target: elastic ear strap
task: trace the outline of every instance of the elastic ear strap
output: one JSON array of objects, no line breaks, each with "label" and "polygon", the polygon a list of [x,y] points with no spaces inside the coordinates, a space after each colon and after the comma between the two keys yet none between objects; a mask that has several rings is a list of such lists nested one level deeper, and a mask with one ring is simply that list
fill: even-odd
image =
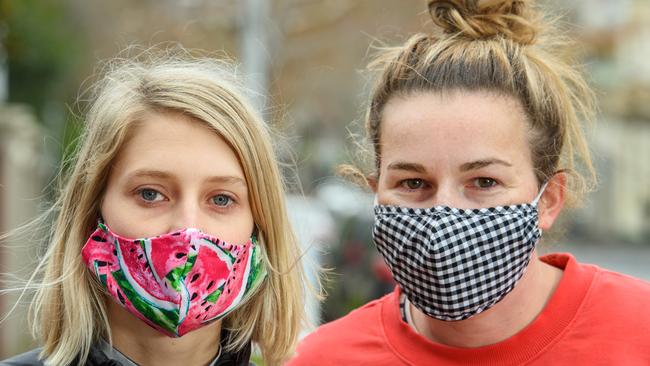
[{"label": "elastic ear strap", "polygon": [[548,181],[546,181],[541,187],[536,197],[532,202],[532,205],[536,206],[541,198],[548,184]]},{"label": "elastic ear strap", "polygon": [[253,231],[251,235],[251,238],[253,242],[257,242],[259,238],[259,230],[257,226],[258,225],[254,225],[254,227]]}]

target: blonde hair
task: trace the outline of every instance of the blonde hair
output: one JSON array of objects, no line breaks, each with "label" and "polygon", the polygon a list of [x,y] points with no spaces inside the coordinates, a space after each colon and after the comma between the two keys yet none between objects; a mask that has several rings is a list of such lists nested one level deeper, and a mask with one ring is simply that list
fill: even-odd
[{"label": "blonde hair", "polygon": [[92,90],[91,106],[86,118],[86,126],[68,176],[52,209],[57,214],[48,248],[37,270],[43,269],[43,279],[32,304],[33,332],[43,341],[43,353],[47,365],[84,364],[93,343],[100,337],[110,337],[103,290],[82,261],[80,254],[87,237],[96,227],[101,199],[111,165],[140,115],[150,111],[182,113],[206,124],[228,143],[239,159],[248,185],[252,213],[265,254],[269,275],[252,299],[225,318],[223,325],[231,334],[227,349],[233,351],[242,348],[250,339],[258,345],[267,365],[275,365],[290,357],[304,318],[303,290],[304,276],[299,260],[300,250],[290,226],[285,206],[283,184],[270,139],[270,132],[260,116],[245,99],[228,63],[207,57],[192,57],[188,51],[178,50],[172,52],[147,52],[135,58],[114,60],[110,65],[104,77]]},{"label": "blonde hair", "polygon": [[[427,92],[482,91],[509,96],[520,102],[525,112],[530,129],[529,142],[537,179],[541,185],[560,170],[568,173],[568,203],[578,203],[581,195],[595,185],[595,173],[581,125],[581,119],[589,121],[593,118],[594,100],[593,94],[577,69],[561,59],[558,51],[571,43],[559,35],[550,34],[549,24],[545,23],[540,14],[529,0],[429,0],[428,9],[434,23],[438,28],[436,34],[415,34],[399,47],[382,48],[376,58],[369,67],[378,73],[366,114],[366,133],[373,147],[374,174],[378,174],[381,161],[380,129],[383,109],[391,98]],[[341,170],[357,179],[365,174],[348,166]]]}]

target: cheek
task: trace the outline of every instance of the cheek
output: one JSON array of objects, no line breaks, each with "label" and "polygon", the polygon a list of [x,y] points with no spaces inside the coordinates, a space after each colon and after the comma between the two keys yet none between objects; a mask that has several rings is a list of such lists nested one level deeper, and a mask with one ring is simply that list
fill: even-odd
[{"label": "cheek", "polygon": [[406,195],[400,192],[400,190],[393,185],[398,183],[388,181],[380,182],[376,194],[377,203],[380,205],[389,205],[409,207],[426,207],[426,203],[423,203],[421,199],[421,195],[415,194]]},{"label": "cheek", "polygon": [[102,198],[101,197],[100,212],[101,217],[106,224],[113,230],[117,230],[119,226],[123,226],[120,223],[120,212],[127,212],[126,208],[124,207],[124,203],[119,200],[117,195],[114,189],[109,185],[106,189]]},{"label": "cheek", "polygon": [[104,194],[101,200],[100,210],[100,214],[104,222],[113,232],[121,236],[129,238],[138,238],[155,236],[166,232],[168,228],[163,215],[159,212],[150,212],[146,214],[135,206],[131,197],[123,191],[123,187],[109,181]]},{"label": "cheek", "polygon": [[243,244],[249,240],[254,230],[254,220],[250,207],[239,207],[236,212],[216,218],[211,218],[202,230],[208,234],[216,237],[228,243],[235,244]]},{"label": "cheek", "polygon": [[103,220],[113,232],[126,237],[144,237],[141,227],[135,217],[132,217],[132,210],[130,210],[125,199],[121,198],[117,191],[108,186],[103,196],[100,207],[100,215]]},{"label": "cheek", "polygon": [[396,204],[394,194],[391,193],[391,189],[389,189],[389,183],[385,178],[384,180],[383,175],[378,178],[376,187],[375,191],[377,203],[381,205],[387,205]]}]

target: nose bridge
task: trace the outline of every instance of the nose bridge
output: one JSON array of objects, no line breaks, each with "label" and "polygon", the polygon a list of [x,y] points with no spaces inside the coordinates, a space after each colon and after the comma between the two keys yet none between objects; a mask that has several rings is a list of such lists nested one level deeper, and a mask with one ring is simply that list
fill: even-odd
[{"label": "nose bridge", "polygon": [[457,207],[457,198],[456,196],[458,193],[456,188],[450,180],[444,180],[440,181],[436,187],[435,192],[433,196],[433,206],[444,206]]},{"label": "nose bridge", "polygon": [[202,229],[200,219],[201,219],[200,204],[196,201],[186,196],[178,200],[174,208],[173,223],[172,221],[170,231],[188,228],[195,228]]}]

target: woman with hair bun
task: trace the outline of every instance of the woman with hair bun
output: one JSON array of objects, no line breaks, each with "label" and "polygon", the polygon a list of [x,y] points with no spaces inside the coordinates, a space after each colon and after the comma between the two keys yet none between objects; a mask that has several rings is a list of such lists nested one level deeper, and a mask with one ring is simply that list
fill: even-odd
[{"label": "woman with hair bun", "polygon": [[365,179],[376,195],[373,241],[398,282],[394,292],[318,329],[303,341],[290,365],[650,365],[650,283],[576,261],[570,254],[560,253],[539,257],[536,248],[543,232],[549,230],[566,204],[575,205],[596,182],[581,122],[593,118],[593,95],[578,71],[558,56],[563,39],[548,32],[550,27],[530,1],[496,0],[431,0],[427,6],[439,33],[414,35],[399,47],[383,49],[373,66],[379,72],[366,113],[366,127],[373,154],[373,167],[366,172],[350,167],[346,170]]}]

